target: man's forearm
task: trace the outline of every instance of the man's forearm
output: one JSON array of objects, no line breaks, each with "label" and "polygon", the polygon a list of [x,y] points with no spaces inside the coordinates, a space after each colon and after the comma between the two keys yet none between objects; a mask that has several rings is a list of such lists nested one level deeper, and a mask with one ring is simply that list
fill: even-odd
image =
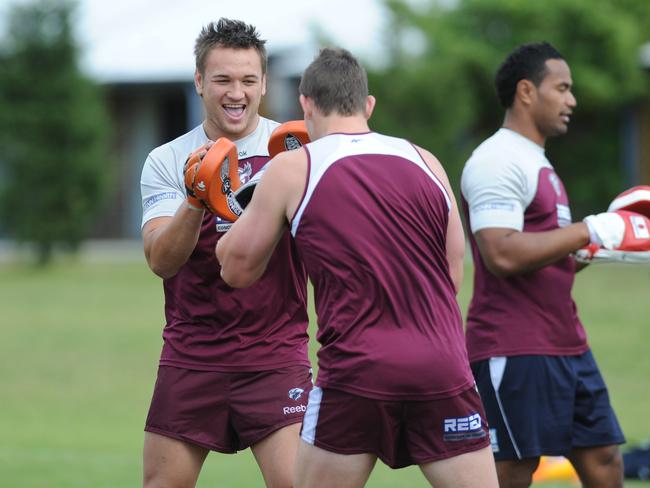
[{"label": "man's forearm", "polygon": [[204,212],[192,209],[185,203],[178,210],[174,216],[160,225],[156,225],[144,236],[145,246],[145,254],[150,267],[157,275],[163,278],[169,278],[175,275],[188,259],[196,246],[201,228]]}]

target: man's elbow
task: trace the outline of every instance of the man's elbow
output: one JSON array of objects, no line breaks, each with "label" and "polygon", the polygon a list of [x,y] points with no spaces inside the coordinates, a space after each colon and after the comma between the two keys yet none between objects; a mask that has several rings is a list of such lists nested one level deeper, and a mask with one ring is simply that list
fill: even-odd
[{"label": "man's elbow", "polygon": [[520,270],[516,262],[503,256],[496,255],[498,256],[492,256],[488,258],[484,258],[484,262],[487,269],[494,275],[500,278],[506,278],[518,274]]},{"label": "man's elbow", "polygon": [[259,277],[259,273],[253,273],[249,271],[239,270],[235,271],[229,266],[221,267],[221,277],[226,284],[233,288],[244,288],[253,284]]},{"label": "man's elbow", "polygon": [[163,279],[167,279],[171,278],[177,274],[179,268],[174,266],[170,266],[170,262],[160,259],[156,259],[148,257],[147,261],[151,270],[158,276]]}]

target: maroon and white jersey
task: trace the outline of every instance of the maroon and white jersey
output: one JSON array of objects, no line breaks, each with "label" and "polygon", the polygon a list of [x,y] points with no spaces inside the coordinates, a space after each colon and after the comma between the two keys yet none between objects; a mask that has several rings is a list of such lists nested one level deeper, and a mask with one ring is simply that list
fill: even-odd
[{"label": "maroon and white jersey", "polygon": [[[288,231],[278,245],[263,276],[253,286],[243,289],[232,289],[220,277],[220,267],[215,255],[215,244],[232,224],[206,211],[198,242],[191,256],[174,277],[164,280],[166,325],[163,332],[164,342],[160,364],[191,369],[229,372],[260,371],[296,364],[308,365],[307,342],[306,273],[298,258],[292,238]],[[201,125],[184,135],[153,150],[146,160],[142,174],[143,225],[154,217],[173,216],[186,199],[183,178],[183,166],[189,154],[209,140]],[[278,123],[261,117],[258,126],[253,133],[235,142],[238,150],[240,177],[244,183],[269,160],[267,144],[270,135]]]},{"label": "maroon and white jersey", "polygon": [[498,356],[533,355],[578,355],[588,350],[585,332],[577,314],[576,306],[571,295],[575,271],[574,257],[568,256],[539,270],[505,278],[496,277],[486,267],[475,242],[474,233],[484,228],[508,228],[526,232],[543,232],[565,226],[572,222],[568,199],[564,186],[545,155],[542,147],[514,131],[502,128],[478,147],[467,162],[461,180],[465,215],[471,229],[470,241],[475,265],[474,291],[467,316],[467,347],[471,362]]},{"label": "maroon and white jersey", "polygon": [[319,367],[316,385],[374,399],[417,400],[450,397],[472,386],[473,381],[465,349],[462,322],[446,257],[446,237],[450,200],[444,188],[410,142],[374,133],[358,134],[331,134],[305,146],[309,157],[308,179],[304,195],[291,224],[291,230],[314,287],[316,312],[318,317]]}]

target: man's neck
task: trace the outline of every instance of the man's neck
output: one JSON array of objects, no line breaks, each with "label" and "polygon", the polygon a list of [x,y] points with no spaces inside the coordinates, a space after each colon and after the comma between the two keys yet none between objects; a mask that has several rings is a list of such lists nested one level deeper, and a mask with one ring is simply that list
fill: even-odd
[{"label": "man's neck", "polygon": [[331,115],[326,117],[321,118],[316,128],[318,137],[323,137],[329,134],[336,133],[349,133],[354,134],[370,132],[367,120],[364,116],[360,115],[350,116]]},{"label": "man's neck", "polygon": [[543,148],[545,145],[546,138],[541,134],[530,118],[521,116],[510,110],[507,110],[502,127],[514,131],[530,140]]}]

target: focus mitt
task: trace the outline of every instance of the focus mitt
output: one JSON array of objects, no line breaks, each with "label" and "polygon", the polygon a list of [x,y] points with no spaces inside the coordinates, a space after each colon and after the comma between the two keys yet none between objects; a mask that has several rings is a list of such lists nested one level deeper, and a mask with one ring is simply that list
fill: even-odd
[{"label": "focus mitt", "polygon": [[576,259],[582,262],[613,261],[635,263],[650,263],[650,219],[644,215],[624,210],[619,210],[588,216],[584,220],[589,229],[591,245],[576,251]]},{"label": "focus mitt", "polygon": [[619,210],[626,210],[638,213],[650,218],[650,186],[643,185],[633,187],[617,196],[611,203],[608,209],[608,212]]},{"label": "focus mitt", "polygon": [[269,139],[268,148],[270,159],[282,152],[297,149],[310,142],[309,136],[307,130],[304,120],[294,120],[279,125],[272,133]]},{"label": "focus mitt", "polygon": [[[271,134],[268,144],[268,149],[270,158],[274,157],[278,154],[285,151],[297,149],[310,142],[306,126],[304,120],[296,120],[284,123],[277,127]],[[242,209],[246,207],[250,201],[257,184],[260,180],[265,167],[263,167],[247,182],[238,189],[235,193],[235,198]]]},{"label": "focus mitt", "polygon": [[[235,144],[227,138],[222,137],[216,140],[208,149],[203,151],[198,150],[192,155],[198,155],[199,161],[190,166],[185,174],[186,186],[211,212],[229,221],[235,221],[243,211],[234,198],[234,192],[241,185],[238,170],[237,150]],[[187,163],[192,164],[192,156]]]}]

